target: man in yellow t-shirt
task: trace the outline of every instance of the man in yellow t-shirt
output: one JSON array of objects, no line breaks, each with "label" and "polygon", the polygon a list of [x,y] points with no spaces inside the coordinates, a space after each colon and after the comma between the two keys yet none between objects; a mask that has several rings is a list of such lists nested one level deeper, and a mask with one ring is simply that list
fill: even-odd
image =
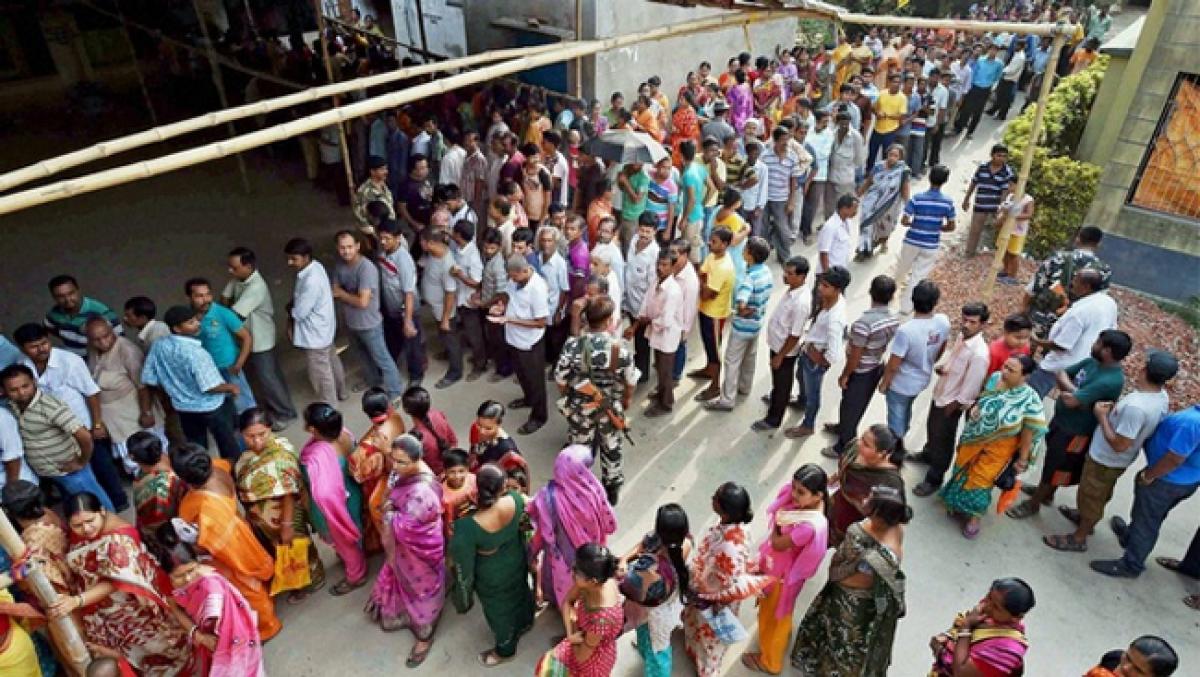
[{"label": "man in yellow t-shirt", "polygon": [[869,172],[881,148],[885,154],[896,136],[896,132],[905,121],[908,110],[908,96],[900,92],[901,80],[900,74],[896,73],[888,76],[888,89],[880,94],[874,106],[875,126],[869,144],[868,157],[865,169]]},{"label": "man in yellow t-shirt", "polygon": [[727,320],[731,312],[731,303],[736,274],[735,267],[727,252],[734,236],[728,228],[720,227],[714,230],[708,239],[709,253],[700,268],[699,276],[700,286],[700,296],[698,322],[706,357],[706,367],[688,373],[689,378],[710,381],[709,386],[695,397],[696,401],[706,401],[720,396],[720,340]]}]

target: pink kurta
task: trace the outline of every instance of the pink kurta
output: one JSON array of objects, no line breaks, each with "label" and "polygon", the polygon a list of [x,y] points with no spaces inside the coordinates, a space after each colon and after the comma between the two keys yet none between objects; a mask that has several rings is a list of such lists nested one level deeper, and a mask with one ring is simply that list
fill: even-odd
[{"label": "pink kurta", "polygon": [[397,480],[394,475],[388,479],[390,510],[385,509],[383,543],[387,555],[371,593],[371,598],[385,619],[407,618],[419,637],[438,619],[444,602],[446,573],[441,486],[427,469],[417,476]]},{"label": "pink kurta", "polygon": [[828,545],[828,522],[823,512],[812,510],[799,510],[791,500],[792,486],[790,482],[781,489],[768,509],[769,519],[768,534],[774,534],[779,514],[786,511],[799,519],[796,523],[781,527],[781,532],[791,539],[792,547],[783,551],[774,550],[768,537],[760,547],[760,571],[778,580],[783,586],[782,595],[776,607],[776,619],[790,618],[796,600],[805,582],[816,573],[825,556]]},{"label": "pink kurta", "polygon": [[256,614],[241,593],[215,570],[202,575],[183,587],[173,591],[172,596],[193,620],[201,631],[216,636],[218,645],[213,653],[197,645],[192,645],[200,667],[198,674],[214,677],[264,677],[266,673],[263,666],[260,637],[257,628]]},{"label": "pink kurta", "polygon": [[301,460],[309,481],[309,490],[312,501],[319,510],[327,525],[331,543],[345,567],[346,580],[356,584],[367,576],[367,565],[361,543],[362,533],[350,513],[347,503],[347,492],[343,473],[336,450],[331,443],[312,437],[301,451]]}]

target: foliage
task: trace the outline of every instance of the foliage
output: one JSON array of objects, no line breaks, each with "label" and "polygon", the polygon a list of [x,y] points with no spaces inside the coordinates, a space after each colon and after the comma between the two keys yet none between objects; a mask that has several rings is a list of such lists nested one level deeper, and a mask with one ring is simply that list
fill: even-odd
[{"label": "foliage", "polygon": [[798,23],[796,41],[798,45],[809,48],[822,48],[825,44],[834,42],[835,26],[834,22],[824,19],[813,19],[801,19]]},{"label": "foliage", "polygon": [[1157,305],[1164,310],[1173,314],[1179,317],[1192,327],[1200,330],[1200,296],[1192,296],[1186,302],[1180,303],[1163,300],[1157,301]]},{"label": "foliage", "polygon": [[[1031,225],[1026,247],[1030,255],[1040,258],[1066,245],[1083,222],[1097,191],[1101,168],[1093,164],[1075,160],[1069,156],[1078,146],[1094,100],[1108,63],[1108,57],[1102,54],[1092,65],[1080,73],[1061,79],[1047,99],[1041,138],[1036,148],[1027,192],[1036,199],[1036,211]],[[1036,108],[1031,106],[1006,128],[1002,139],[1010,151],[1012,165],[1019,166],[1027,146]]]}]

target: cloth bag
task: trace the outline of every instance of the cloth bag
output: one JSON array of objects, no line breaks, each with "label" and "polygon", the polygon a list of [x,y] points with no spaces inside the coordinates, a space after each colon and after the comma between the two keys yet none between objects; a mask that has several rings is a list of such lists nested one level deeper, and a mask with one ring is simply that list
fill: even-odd
[{"label": "cloth bag", "polygon": [[295,537],[289,545],[276,545],[274,577],[271,582],[270,595],[274,596],[282,592],[302,589],[308,587],[311,581],[308,559],[309,548],[311,541],[306,537]]}]

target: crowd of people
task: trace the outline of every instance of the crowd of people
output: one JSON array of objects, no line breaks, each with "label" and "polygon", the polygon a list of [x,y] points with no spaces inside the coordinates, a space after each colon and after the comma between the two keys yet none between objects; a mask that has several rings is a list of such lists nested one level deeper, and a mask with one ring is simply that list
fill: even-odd
[{"label": "crowd of people", "polygon": [[[0,665],[19,675],[54,674],[54,658],[69,655],[56,632],[35,647],[19,619],[74,617],[96,658],[88,674],[263,675],[262,644],[284,630],[275,603],[299,604],[322,587],[339,596],[370,585],[366,614],[385,632],[411,631],[410,669],[430,655],[446,599],[462,614],[478,602],[493,637],[477,659],[487,668],[509,662],[540,610],[561,613],[562,636],[538,663],[537,675],[608,675],[616,664],[619,636],[633,629],[647,676],[672,673],[671,634],[682,627],[688,659],[699,675],[718,675],[729,646],[746,638],[739,608],[757,599],[757,649],[740,657],[746,669],[778,674],[788,663],[806,675],[885,675],[905,603],[904,532],[914,510],[901,470],[907,463],[929,465],[912,496],[938,496],[968,539],[978,538],[997,487],[1008,518],[1024,519],[1051,505],[1057,487],[1078,486],[1075,508],[1057,508],[1076,529],[1042,539],[1053,550],[1083,552],[1123,473],[1144,454],[1130,519],[1111,518],[1124,555],[1090,563],[1099,574],[1132,578],[1142,573],[1167,514],[1200,487],[1200,404],[1171,412],[1165,387],[1180,367],[1171,353],[1138,346],[1121,330],[1096,227],[1082,227],[1072,247],[1043,260],[1024,291],[1024,311],[1004,318],[998,334],[982,301],[939,313],[940,289],[929,277],[959,220],[940,143],[957,127],[971,133],[991,95],[1002,118],[1023,81],[1039,78],[1035,45],[1013,36],[872,30],[822,50],[733,57],[719,76],[704,62],[685,78],[673,105],[658,76],[649,77],[634,97],[547,103],[535,89],[496,84],[366,120],[365,178],[351,199],[356,226],[335,233],[333,271],[315,257],[319,244],[295,237],[279,253],[296,274],[284,337],[256,253],[241,246],[228,252],[228,282],[189,277],[164,313],[146,295],[129,298],[118,314],[66,274],[49,280],[52,309],[0,341],[2,503],[29,550],[15,571],[34,561],[50,580],[59,601],[42,608],[0,601]],[[712,416],[748,409],[764,335],[772,386],[751,429],[798,439],[829,433],[833,473],[807,462],[781,483],[766,511],[767,535],[753,548],[751,493],[732,481],[715,488],[711,516],[689,515],[675,502],[658,507],[652,530],[628,553],[612,553],[630,420],[673,415],[677,385],[686,377],[704,386],[695,397]],[[1020,578],[1004,577],[930,640],[932,675],[1024,675],[1034,590]],[[1034,206],[1012,199],[1015,178],[1002,145],[973,174],[962,210],[970,214],[965,254],[989,245],[999,217],[1018,221],[1007,250],[1018,258]],[[1149,634],[1102,660],[1088,675],[1171,675],[1179,660],[1167,641]],[[483,400],[467,432],[435,406],[435,395],[485,377],[496,384],[516,382],[512,401]],[[550,418],[551,395],[569,430],[546,484],[537,488],[521,448]],[[605,163],[597,146],[609,129],[644,131],[669,147],[658,162]],[[869,281],[870,307],[853,321],[846,308],[852,275],[885,250],[895,228],[905,229],[895,270]],[[284,339],[302,354],[315,401],[299,408],[278,362]],[[923,451],[906,453],[915,400],[932,392]],[[837,367],[837,420],[817,428],[824,376]],[[1162,567],[1200,576],[1200,532],[1183,559],[1158,558]],[[795,603],[832,548],[827,582],[806,610]],[[371,426],[349,431],[341,410],[354,392]],[[343,570],[331,583],[314,540],[330,545]],[[1134,350],[1145,351],[1145,365],[1127,385],[1121,364]],[[886,400],[886,421],[863,422],[876,392]],[[1041,449],[1043,470],[1036,486],[1020,481]],[[635,415],[634,398],[654,371],[647,407]],[[510,410],[528,412],[513,438],[505,429]],[[338,332],[350,343],[354,369],[343,367]],[[693,332],[705,353],[686,370]],[[442,359],[447,367],[427,389],[429,370]],[[804,411],[795,425],[783,428],[790,408]]]}]

